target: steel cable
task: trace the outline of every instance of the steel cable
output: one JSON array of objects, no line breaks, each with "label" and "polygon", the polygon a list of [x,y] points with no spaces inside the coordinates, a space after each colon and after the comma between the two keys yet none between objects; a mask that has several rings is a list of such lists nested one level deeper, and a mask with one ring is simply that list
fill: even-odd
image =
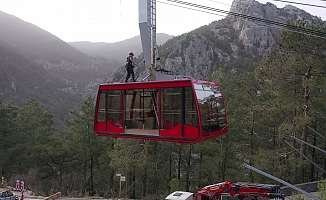
[{"label": "steel cable", "polygon": [[177,0],[165,0],[167,1],[192,7],[195,7],[201,9],[225,14],[250,20],[255,21],[262,22],[264,23],[278,26],[283,27],[291,31],[299,32],[302,33],[318,37],[324,38],[326,37],[326,33],[321,31],[305,28],[297,26],[279,22],[274,21],[256,17],[251,16],[238,13],[219,9],[205,6],[191,3]]}]

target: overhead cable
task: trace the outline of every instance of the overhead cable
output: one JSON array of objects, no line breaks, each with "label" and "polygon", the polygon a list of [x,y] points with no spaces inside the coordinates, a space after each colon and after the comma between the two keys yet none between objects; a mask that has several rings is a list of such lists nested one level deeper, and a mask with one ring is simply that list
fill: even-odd
[{"label": "overhead cable", "polygon": [[297,2],[288,1],[282,0],[272,0],[274,1],[283,2],[295,4],[309,6],[317,7],[322,8],[326,8],[326,6],[322,6],[318,5],[309,4]]},{"label": "overhead cable", "polygon": [[160,3],[168,5],[182,8],[191,10],[205,13],[219,16],[226,17],[226,15],[219,14],[205,11],[192,8],[187,7],[174,4],[172,4],[164,2],[158,0],[157,2]]},{"label": "overhead cable", "polygon": [[[216,15],[219,16],[225,17],[228,15],[223,15],[209,12],[201,10],[191,8],[182,6],[176,4],[172,4],[160,1],[157,1],[157,2],[168,5],[182,8],[196,11],[205,13],[210,14]],[[262,26],[265,26],[277,28],[281,28],[279,26],[273,25],[269,25],[265,23],[266,24],[262,23],[258,23],[258,22],[256,23]],[[207,0],[215,3],[217,3],[222,4],[227,6],[234,7],[234,6],[227,4],[222,3],[214,0]],[[277,19],[284,20],[282,17],[282,19],[278,17],[277,18]],[[289,31],[296,32],[298,31],[289,30]],[[309,35],[311,34],[307,34],[306,33],[304,34]]]},{"label": "overhead cable", "polygon": [[[178,5],[164,2],[160,1],[156,1],[159,3],[165,4],[168,5],[182,8],[191,10],[201,12],[208,14],[209,14],[220,16],[225,17],[228,15],[223,15],[215,13],[205,11],[191,8]],[[257,22],[255,22],[259,25],[263,26],[272,27],[276,28],[281,29],[281,27],[274,25],[272,25],[264,23]],[[297,31],[290,30],[288,31],[304,34],[309,35],[311,34],[302,33]],[[241,17],[240,19],[242,20]]]},{"label": "overhead cable", "polygon": [[175,3],[198,8],[211,11],[217,12],[234,16],[255,21],[262,22],[267,24],[274,25],[278,26],[283,27],[291,31],[299,32],[302,33],[317,37],[324,38],[326,37],[326,33],[324,32],[306,28],[301,27],[284,23],[273,21],[261,18],[251,16],[238,13],[219,9],[205,6],[200,5],[182,1],[176,0],[165,0],[167,1]]},{"label": "overhead cable", "polygon": [[[234,8],[238,8],[240,6],[236,6],[236,7],[235,6],[223,3],[213,0],[207,0],[218,4],[224,4],[222,5],[230,6],[230,8]],[[277,16],[278,19],[282,20],[284,19],[282,19],[278,17]],[[261,23],[260,25],[262,25]],[[273,27],[275,27],[274,25]]]},{"label": "overhead cable", "polygon": [[220,4],[228,6],[232,6],[231,5],[220,2],[213,0],[207,0],[209,1]]}]

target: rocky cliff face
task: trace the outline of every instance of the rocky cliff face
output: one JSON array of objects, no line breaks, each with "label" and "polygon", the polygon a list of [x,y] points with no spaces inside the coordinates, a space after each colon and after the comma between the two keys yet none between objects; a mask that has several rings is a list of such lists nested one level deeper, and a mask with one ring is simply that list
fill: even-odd
[{"label": "rocky cliff face", "polygon": [[[226,19],[232,24],[232,28],[239,34],[237,40],[243,44],[247,51],[251,51],[252,52],[254,48],[257,50],[258,55],[254,55],[260,57],[264,55],[275,43],[274,37],[278,35],[278,30],[273,27],[267,26],[269,24],[261,23],[252,20],[248,20],[230,15]],[[275,5],[269,4],[263,5],[258,2],[253,0],[249,0],[245,1],[235,0],[233,3],[230,11],[234,13],[239,13],[246,16],[250,16],[271,21],[280,21],[284,22],[284,19],[280,19],[278,16],[278,10]]]},{"label": "rocky cliff face", "polygon": [[[170,53],[162,56],[165,69],[170,70],[177,74],[186,75],[205,80],[215,69],[223,63],[226,68],[235,72],[241,70],[248,70],[252,69],[252,63],[260,61],[263,57],[274,45],[279,32],[283,28],[270,23],[275,22],[287,23],[287,21],[295,21],[302,18],[312,20],[314,17],[304,11],[293,6],[287,6],[281,9],[270,3],[262,4],[254,0],[234,0],[229,15],[220,21],[213,22],[209,25],[197,29],[189,33],[183,35],[178,38],[172,48],[163,45],[162,48],[170,48]],[[251,20],[257,18],[262,19],[266,22],[260,22],[256,20]],[[239,17],[240,13],[243,17]]]},{"label": "rocky cliff face", "polygon": [[183,75],[187,75],[195,77],[206,77],[208,73],[212,71],[217,61],[224,62],[228,62],[230,59],[230,55],[229,55],[219,48],[211,41],[207,37],[190,33],[181,38],[169,55],[165,63],[165,69],[172,71],[177,74]]},{"label": "rocky cliff face", "polygon": [[288,20],[292,22],[304,18],[310,20],[314,18],[304,11],[293,6],[289,5],[285,7],[280,9],[271,3],[263,4],[253,0],[234,0],[230,12],[233,13],[239,13],[245,16],[248,16],[260,19],[262,19],[267,22],[260,22],[230,15],[226,19],[226,21],[229,21],[235,31],[239,33],[238,37],[238,41],[242,43],[245,46],[246,50],[252,51],[253,49],[257,49],[258,56],[262,56],[269,50],[270,50],[275,43],[275,38],[278,34],[282,27],[273,25],[270,23],[275,22],[286,24]]}]

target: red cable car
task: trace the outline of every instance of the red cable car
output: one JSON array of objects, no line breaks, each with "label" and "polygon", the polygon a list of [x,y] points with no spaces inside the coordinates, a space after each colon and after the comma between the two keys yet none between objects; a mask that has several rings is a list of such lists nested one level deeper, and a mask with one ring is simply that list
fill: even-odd
[{"label": "red cable car", "polygon": [[228,128],[226,116],[226,111],[222,94],[218,83],[215,83],[188,78],[176,80],[163,80],[143,82],[117,83],[100,84],[97,97],[95,118],[94,121],[94,129],[97,135],[102,136],[108,136],[116,138],[131,138],[147,140],[154,140],[175,142],[185,144],[194,144],[201,141],[222,136],[228,132]]},{"label": "red cable car", "polygon": [[186,78],[179,75],[174,75],[164,69],[160,69],[160,60],[156,40],[156,0],[139,0],[139,25],[144,57],[145,69],[147,73],[142,77],[140,82],[124,83],[111,83],[101,84],[98,91],[95,116],[94,121],[94,129],[97,135],[102,136],[108,136],[116,138],[131,138],[149,140],[154,140],[175,142],[185,144],[194,144],[201,141],[222,136],[228,132],[228,128],[224,103],[219,84],[211,82],[197,80],[190,78]]}]

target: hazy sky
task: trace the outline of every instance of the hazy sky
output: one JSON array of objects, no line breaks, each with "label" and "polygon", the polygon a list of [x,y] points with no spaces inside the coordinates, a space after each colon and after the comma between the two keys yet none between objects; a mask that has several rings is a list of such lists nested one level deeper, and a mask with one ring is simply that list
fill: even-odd
[{"label": "hazy sky", "polygon": [[[20,18],[25,21],[32,23],[49,32],[55,35],[66,42],[80,41],[103,42],[115,42],[123,40],[139,35],[138,20],[138,0],[0,0],[0,10]],[[173,35],[178,35],[195,29],[203,25],[209,24],[211,22],[223,18],[223,16],[205,13],[170,5],[171,3],[165,0],[157,0],[157,33],[165,33]],[[301,8],[314,15],[320,16],[324,20],[326,20],[326,1],[318,0],[288,0],[292,2],[307,3],[315,5],[324,6],[324,8],[291,4],[295,6]],[[182,0],[189,2],[229,11],[233,0]],[[257,0],[262,3],[270,2],[279,7],[284,7],[287,3],[283,3],[271,0]]]}]

